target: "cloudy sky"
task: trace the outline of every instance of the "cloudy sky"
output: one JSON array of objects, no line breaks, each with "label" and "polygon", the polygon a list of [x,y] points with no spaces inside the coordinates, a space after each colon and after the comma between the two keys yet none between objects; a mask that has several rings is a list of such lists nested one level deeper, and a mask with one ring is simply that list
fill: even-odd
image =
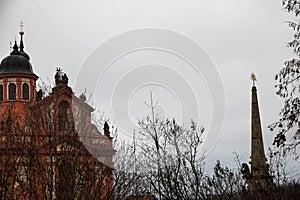
[{"label": "cloudy sky", "polygon": [[[121,136],[125,138],[130,136],[137,119],[147,114],[147,108],[143,102],[149,100],[149,91],[153,92],[154,99],[159,101],[157,112],[163,117],[175,117],[183,124],[192,117],[207,128],[206,140],[210,141],[204,151],[209,151],[207,161],[209,169],[218,158],[227,165],[235,167],[233,150],[239,154],[243,162],[248,162],[250,154],[250,94],[251,86],[250,75],[253,70],[257,76],[257,82],[261,115],[266,148],[271,145],[273,136],[266,127],[278,118],[278,113],[283,101],[275,95],[274,84],[275,73],[282,67],[284,61],[293,56],[285,44],[292,38],[292,33],[284,22],[294,18],[283,10],[280,0],[209,0],[190,0],[186,1],[172,0],[159,1],[153,0],[69,1],[53,1],[35,0],[26,1],[8,0],[0,0],[0,55],[3,59],[10,52],[9,41],[19,40],[19,21],[24,21],[25,39],[25,50],[30,55],[34,71],[42,80],[53,79],[56,67],[61,67],[68,75],[72,86],[77,94],[87,88],[87,94],[92,94],[91,103],[119,125]],[[192,53],[199,55],[194,59],[188,56]]]}]

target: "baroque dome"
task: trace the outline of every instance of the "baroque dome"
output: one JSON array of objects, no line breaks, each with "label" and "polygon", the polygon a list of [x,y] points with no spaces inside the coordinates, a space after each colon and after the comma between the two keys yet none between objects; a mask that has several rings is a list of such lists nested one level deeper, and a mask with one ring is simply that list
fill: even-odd
[{"label": "baroque dome", "polygon": [[0,68],[0,74],[34,74],[32,68],[32,66],[29,60],[24,56],[19,53],[18,54],[13,52],[10,55],[6,57],[1,61]]},{"label": "baroque dome", "polygon": [[15,40],[15,43],[13,47],[13,51],[11,52],[9,56],[5,57],[1,62],[0,67],[0,75],[3,74],[24,74],[35,75],[32,69],[32,66],[30,62],[30,58],[28,54],[24,52],[23,36],[24,32],[22,31],[20,31],[21,38],[20,45],[20,49],[18,46]]}]

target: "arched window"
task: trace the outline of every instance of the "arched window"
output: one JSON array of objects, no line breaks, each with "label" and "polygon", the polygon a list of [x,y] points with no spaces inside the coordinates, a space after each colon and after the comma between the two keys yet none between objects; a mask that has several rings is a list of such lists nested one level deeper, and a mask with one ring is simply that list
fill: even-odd
[{"label": "arched window", "polygon": [[22,94],[23,100],[29,100],[29,85],[26,83],[25,82],[22,86]]},{"label": "arched window", "polygon": [[0,101],[3,101],[3,85],[0,85]]},{"label": "arched window", "polygon": [[8,87],[9,91],[9,100],[16,100],[16,85],[14,83],[10,83]]}]

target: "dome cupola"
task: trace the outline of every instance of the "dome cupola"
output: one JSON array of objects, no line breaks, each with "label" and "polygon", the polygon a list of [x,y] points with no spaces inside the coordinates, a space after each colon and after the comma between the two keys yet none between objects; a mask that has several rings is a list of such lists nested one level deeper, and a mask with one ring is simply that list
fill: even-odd
[{"label": "dome cupola", "polygon": [[5,57],[1,62],[0,67],[0,75],[3,74],[30,74],[35,75],[32,69],[32,66],[30,62],[30,58],[28,54],[24,51],[23,37],[24,33],[22,29],[19,33],[21,37],[20,45],[19,48],[15,40],[15,43],[13,49],[9,56]]}]

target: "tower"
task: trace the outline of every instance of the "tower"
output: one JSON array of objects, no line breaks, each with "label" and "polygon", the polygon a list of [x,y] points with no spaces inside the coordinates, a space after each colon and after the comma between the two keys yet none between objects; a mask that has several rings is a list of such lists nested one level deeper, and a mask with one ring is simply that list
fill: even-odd
[{"label": "tower", "polygon": [[[5,129],[5,127],[9,130],[9,132],[13,132],[16,126],[21,127],[25,127],[25,120],[28,116],[28,109],[30,105],[34,104],[36,97],[36,81],[38,77],[33,71],[29,56],[24,50],[24,45],[23,38],[24,32],[21,24],[21,28],[19,32],[20,36],[20,42],[18,47],[17,41],[15,41],[12,52],[6,57],[1,61],[0,68],[0,104],[1,114],[0,125],[0,129]],[[5,126],[5,121],[7,122]]]},{"label": "tower", "polygon": [[268,190],[272,184],[272,178],[269,174],[268,164],[266,163],[266,159],[264,151],[264,147],[262,133],[259,109],[257,94],[257,90],[255,85],[256,77],[252,72],[251,78],[253,82],[252,90],[251,109],[251,163],[250,161],[251,167],[251,172],[245,162],[242,166],[242,172],[247,182],[249,187],[249,191],[263,191]]},{"label": "tower", "polygon": [[34,102],[35,98],[35,86],[38,76],[34,74],[31,63],[30,62],[30,58],[28,54],[24,51],[24,47],[23,38],[24,32],[21,27],[21,29],[19,33],[21,37],[19,46],[18,47],[16,40],[12,51],[9,56],[5,57],[2,61],[0,65],[0,100],[2,103],[15,101],[16,102],[21,102],[26,104]]}]

